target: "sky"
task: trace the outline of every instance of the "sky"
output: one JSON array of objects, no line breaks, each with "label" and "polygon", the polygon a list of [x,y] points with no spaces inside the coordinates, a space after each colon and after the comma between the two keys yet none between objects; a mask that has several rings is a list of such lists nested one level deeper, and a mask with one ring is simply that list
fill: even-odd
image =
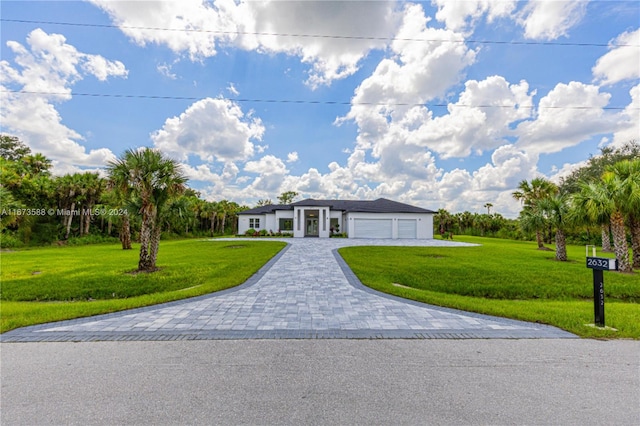
[{"label": "sky", "polygon": [[376,199],[382,197],[434,210],[487,212],[486,204],[505,217],[516,217],[522,206],[511,195],[520,181],[542,176],[557,182],[606,146],[618,147],[631,140],[640,140],[640,3],[636,1],[539,0],[397,1],[248,1],[242,0],[120,1],[91,0],[85,1],[0,1],[0,133],[14,135],[53,161],[53,174],[99,171],[129,148],[154,147],[180,162],[190,185],[209,201],[225,199],[252,207],[260,199],[274,200],[285,191],[297,191],[303,199]]}]

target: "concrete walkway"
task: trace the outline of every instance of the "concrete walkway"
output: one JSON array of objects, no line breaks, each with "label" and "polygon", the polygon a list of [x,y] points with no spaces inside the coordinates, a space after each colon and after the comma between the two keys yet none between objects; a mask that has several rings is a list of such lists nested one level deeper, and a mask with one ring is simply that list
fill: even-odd
[{"label": "concrete walkway", "polygon": [[[435,307],[383,294],[363,286],[336,252],[339,247],[358,245],[431,246],[450,246],[452,250],[466,244],[436,240],[294,239],[284,239],[289,245],[248,281],[239,287],[200,297],[117,313],[14,330],[0,336],[1,342],[30,341],[180,340],[283,338],[553,338],[576,338],[573,334],[552,327]],[[232,239],[238,244],[242,239]]]}]

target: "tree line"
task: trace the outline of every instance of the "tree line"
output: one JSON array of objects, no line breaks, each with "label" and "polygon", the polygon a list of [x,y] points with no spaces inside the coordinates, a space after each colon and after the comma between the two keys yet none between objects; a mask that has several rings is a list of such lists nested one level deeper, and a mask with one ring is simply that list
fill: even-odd
[{"label": "tree line", "polygon": [[[452,237],[453,233],[527,240],[535,240],[539,250],[549,249],[544,245],[554,242],[556,246],[556,260],[567,261],[566,243],[583,244],[598,244],[604,251],[615,252],[620,271],[632,272],[634,268],[640,268],[640,146],[637,141],[631,141],[619,148],[603,148],[600,156],[591,156],[586,165],[575,170],[556,184],[544,178],[521,181],[512,196],[523,204],[518,219],[509,220],[496,213],[490,215],[491,202],[484,205],[488,210],[487,215],[468,212],[453,214],[441,209],[435,216],[434,228],[445,237]],[[629,257],[629,246],[632,253]]]},{"label": "tree line", "polygon": [[[34,153],[15,136],[0,135],[0,245],[4,248],[55,243],[97,242],[119,237],[123,249],[130,249],[132,240],[141,243],[139,270],[153,270],[161,236],[211,236],[237,233],[237,213],[250,208],[227,200],[211,201],[203,200],[198,192],[186,186],[187,179],[181,172],[179,164],[153,149],[127,150],[121,157],[107,165],[105,178],[94,172],[75,173],[55,177],[51,175],[52,162],[42,154]],[[486,203],[487,213],[451,213],[441,208],[434,217],[434,229],[444,237],[451,238],[456,234],[487,236],[537,241],[538,249],[547,249],[545,244],[556,243],[556,260],[566,261],[566,243],[601,245],[603,250],[615,252],[621,271],[628,272],[640,267],[640,145],[634,140],[617,149],[604,148],[599,156],[591,157],[586,165],[574,171],[557,185],[544,178],[522,181],[512,195],[523,204],[518,219],[508,219],[497,213],[491,213],[492,203]],[[290,190],[277,197],[280,204],[290,204],[299,194]],[[259,200],[258,205],[271,204],[271,200]],[[629,258],[629,244],[633,254]]]},{"label": "tree line", "polygon": [[143,243],[165,237],[204,236],[229,235],[237,232],[237,213],[250,208],[229,200],[207,201],[196,191],[186,186],[186,178],[182,175],[178,164],[152,149],[128,150],[119,159],[107,165],[107,174],[104,178],[94,172],[75,173],[58,176],[51,175],[52,161],[41,154],[33,152],[15,136],[0,135],[0,235],[2,248],[57,243],[69,243],[96,242],[119,238],[125,248],[131,248],[131,240]]}]

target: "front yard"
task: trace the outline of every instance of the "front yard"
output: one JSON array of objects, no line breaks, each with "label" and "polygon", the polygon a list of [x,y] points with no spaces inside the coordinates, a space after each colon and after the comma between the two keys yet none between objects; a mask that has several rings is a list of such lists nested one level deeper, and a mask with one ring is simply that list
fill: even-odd
[{"label": "front yard", "polygon": [[72,247],[53,247],[15,251],[2,251],[0,261],[0,332],[5,332],[18,327],[107,313],[166,302],[214,292],[242,284],[286,245],[281,242],[271,242],[196,240],[162,241],[157,262],[160,271],[152,273],[131,273],[137,266],[139,246],[135,245],[133,250],[122,250],[119,245],[113,244]]},{"label": "front yard", "polygon": [[592,271],[586,268],[585,247],[569,246],[569,262],[556,262],[553,251],[537,251],[535,243],[485,238],[457,237],[455,240],[482,244],[476,247],[351,247],[339,249],[340,253],[361,281],[366,285],[383,292],[435,305],[553,325],[584,337],[619,338],[640,339],[640,274],[604,273],[606,325],[618,331],[598,329],[585,325],[594,323]]}]

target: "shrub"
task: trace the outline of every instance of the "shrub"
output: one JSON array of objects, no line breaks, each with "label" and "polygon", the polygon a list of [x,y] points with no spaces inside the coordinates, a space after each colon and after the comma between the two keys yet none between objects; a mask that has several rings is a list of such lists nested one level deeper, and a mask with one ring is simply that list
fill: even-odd
[{"label": "shrub", "polygon": [[0,233],[0,248],[2,249],[17,248],[24,246],[24,243],[12,235],[7,233],[1,232]]},{"label": "shrub", "polygon": [[100,235],[84,235],[86,236],[69,238],[66,243],[71,246],[85,245],[103,243],[115,243],[119,242],[119,239],[115,237],[104,236]]},{"label": "shrub", "polygon": [[255,235],[257,231],[255,229],[252,228],[248,229],[245,233],[245,235],[249,236],[253,236]]}]

